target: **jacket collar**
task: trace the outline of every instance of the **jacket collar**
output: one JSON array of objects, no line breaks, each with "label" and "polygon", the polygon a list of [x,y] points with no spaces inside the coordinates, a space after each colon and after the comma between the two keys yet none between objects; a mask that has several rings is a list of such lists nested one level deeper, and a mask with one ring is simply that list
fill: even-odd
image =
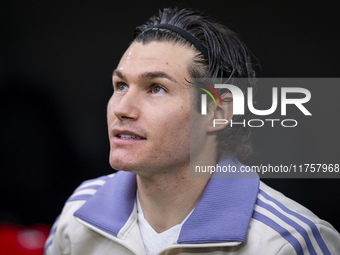
[{"label": "jacket collar", "polygon": [[[252,215],[258,191],[259,183],[259,179],[257,175],[249,178],[223,178],[215,175],[210,179],[200,200],[192,213],[182,226],[177,243],[179,244],[225,242],[245,242],[249,223]],[[135,174],[127,172],[117,172],[114,176],[107,181],[88,201],[73,214],[84,221],[117,237],[119,233],[128,222],[135,205],[136,187],[136,178]],[[219,165],[228,165],[235,166],[238,170],[242,165],[238,160],[227,158],[220,160]]]}]

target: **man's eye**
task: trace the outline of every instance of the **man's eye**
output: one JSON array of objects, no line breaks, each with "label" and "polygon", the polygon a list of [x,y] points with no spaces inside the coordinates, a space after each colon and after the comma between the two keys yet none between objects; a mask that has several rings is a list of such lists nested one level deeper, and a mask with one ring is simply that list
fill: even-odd
[{"label": "man's eye", "polygon": [[160,93],[166,93],[167,91],[160,85],[154,85],[151,89],[151,93],[157,94]]},{"label": "man's eye", "polygon": [[118,91],[127,91],[128,89],[128,85],[124,83],[118,83],[116,86]]}]

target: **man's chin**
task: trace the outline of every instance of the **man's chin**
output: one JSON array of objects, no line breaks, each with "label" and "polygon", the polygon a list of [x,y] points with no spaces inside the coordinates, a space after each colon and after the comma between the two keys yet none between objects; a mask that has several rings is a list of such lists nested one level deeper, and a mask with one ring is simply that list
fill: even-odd
[{"label": "man's chin", "polygon": [[133,162],[126,159],[112,157],[110,157],[110,165],[114,170],[125,171],[133,172],[134,168],[135,170],[137,166]]}]

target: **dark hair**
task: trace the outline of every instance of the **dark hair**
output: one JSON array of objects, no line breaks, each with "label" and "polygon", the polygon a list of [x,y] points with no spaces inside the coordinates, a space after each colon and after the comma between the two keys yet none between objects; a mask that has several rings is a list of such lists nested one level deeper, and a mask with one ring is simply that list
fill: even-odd
[{"label": "dark hair", "polygon": [[[191,43],[176,33],[166,29],[152,29],[155,25],[162,24],[168,24],[173,25],[182,29],[194,36],[208,50],[208,59],[204,58],[201,52],[196,49],[197,55],[194,57],[193,62],[188,68],[191,78],[201,77],[212,78],[217,81],[223,78],[248,78],[246,84],[238,86],[245,92],[248,86],[254,86],[255,74],[253,69],[253,65],[250,59],[250,53],[247,48],[233,31],[197,10],[173,8],[166,8],[160,10],[158,14],[152,17],[143,25],[136,27],[134,34],[134,42],[139,42],[145,44],[155,41],[164,42],[171,42],[190,46],[195,48]],[[239,125],[231,127],[229,124],[226,128],[218,132],[219,154],[226,153],[233,154],[239,158],[244,159],[251,154],[252,150],[250,143],[250,130],[248,126]],[[234,116],[232,121],[237,121],[242,116]],[[216,89],[221,96],[223,92]],[[245,112],[244,118],[250,112]],[[201,94],[197,91],[197,95]],[[197,103],[197,111],[199,104]]]}]

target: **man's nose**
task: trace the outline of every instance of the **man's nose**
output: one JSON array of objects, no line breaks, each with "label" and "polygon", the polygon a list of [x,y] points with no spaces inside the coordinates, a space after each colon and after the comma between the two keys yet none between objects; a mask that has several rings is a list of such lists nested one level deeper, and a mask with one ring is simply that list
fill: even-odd
[{"label": "man's nose", "polygon": [[132,89],[131,89],[125,93],[119,100],[115,106],[114,105],[113,111],[116,117],[121,120],[126,119],[137,119],[138,117],[138,113],[139,109],[138,104],[139,100],[138,97],[138,93]]}]

